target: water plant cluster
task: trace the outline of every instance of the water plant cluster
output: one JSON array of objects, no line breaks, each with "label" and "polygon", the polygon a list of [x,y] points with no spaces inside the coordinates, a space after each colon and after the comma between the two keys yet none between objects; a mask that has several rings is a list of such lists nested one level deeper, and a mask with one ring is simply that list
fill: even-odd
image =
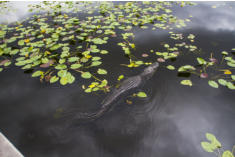
[{"label": "water plant cluster", "polygon": [[234,157],[235,146],[233,146],[232,151],[228,150],[224,150],[224,148],[222,146],[221,142],[217,140],[216,136],[210,133],[206,133],[206,137],[208,141],[205,141],[201,142],[201,146],[204,150],[208,152],[213,153],[218,157]]},{"label": "water plant cluster", "polygon": [[[186,5],[192,5],[192,3],[178,2],[75,2],[49,2],[45,1],[38,4],[30,5],[29,9],[34,12],[33,16],[19,22],[8,25],[3,23],[0,27],[0,71],[2,71],[12,64],[19,67],[25,71],[32,71],[32,77],[39,77],[40,81],[44,81],[52,83],[58,82],[62,85],[72,84],[76,79],[81,80],[90,80],[84,85],[80,85],[87,93],[99,91],[109,92],[111,86],[106,76],[110,72],[102,66],[104,55],[112,55],[104,46],[109,43],[111,38],[115,38],[121,40],[121,42],[113,43],[121,47],[128,60],[128,64],[124,63],[119,63],[129,68],[134,68],[148,65],[155,61],[162,62],[166,62],[176,58],[184,52],[195,52],[198,48],[194,45],[195,35],[189,34],[185,37],[179,33],[173,33],[174,29],[185,27],[187,22],[190,22],[190,17],[186,19],[181,19],[175,16],[172,7],[183,7]],[[176,41],[174,46],[166,43],[162,46],[166,51],[151,50],[149,53],[143,54],[141,58],[135,55],[136,46],[133,40],[135,36],[134,29],[144,29],[161,30],[168,30],[170,38]],[[234,75],[227,74],[234,68],[235,61],[229,53],[222,52],[223,58],[223,63],[232,68],[225,68],[224,75],[214,76],[210,77],[209,85],[218,89],[218,83],[231,89],[235,89],[234,82]],[[198,75],[202,78],[207,78],[207,69],[218,65],[216,59],[212,56],[208,61],[202,58],[197,58],[199,66],[198,69],[191,65],[185,65],[178,68],[178,72],[187,72]],[[180,84],[192,86],[193,84],[191,80],[182,80]],[[145,58],[154,53],[156,57],[155,60],[149,57],[147,62]],[[173,64],[165,67],[171,70],[176,70]],[[121,73],[117,80],[122,80],[125,76]],[[146,96],[143,92],[140,97]]]}]

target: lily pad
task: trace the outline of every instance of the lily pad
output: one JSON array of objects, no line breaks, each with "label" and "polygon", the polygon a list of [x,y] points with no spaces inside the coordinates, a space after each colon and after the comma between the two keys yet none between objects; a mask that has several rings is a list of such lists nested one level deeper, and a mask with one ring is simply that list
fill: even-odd
[{"label": "lily pad", "polygon": [[183,85],[192,86],[193,85],[191,80],[182,80],[180,83]]},{"label": "lily pad", "polygon": [[81,77],[87,79],[91,78],[91,76],[92,76],[90,72],[83,72],[81,75]]},{"label": "lily pad", "polygon": [[98,69],[97,73],[103,75],[107,74],[107,71],[104,69]]},{"label": "lily pad", "polygon": [[138,97],[143,98],[147,97],[147,94],[144,92],[138,92],[137,95]]},{"label": "lily pad", "polygon": [[209,80],[208,83],[211,87],[216,88],[220,87],[217,85],[219,84],[212,80]]}]

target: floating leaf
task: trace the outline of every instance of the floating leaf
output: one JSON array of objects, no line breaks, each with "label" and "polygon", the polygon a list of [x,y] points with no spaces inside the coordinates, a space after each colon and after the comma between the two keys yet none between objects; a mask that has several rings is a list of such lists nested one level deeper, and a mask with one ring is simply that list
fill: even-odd
[{"label": "floating leaf", "polygon": [[180,82],[183,86],[184,85],[192,86],[192,81],[190,80],[183,80]]},{"label": "floating leaf", "polygon": [[71,57],[67,59],[69,60],[67,61],[71,62],[75,62],[79,60],[79,57]]},{"label": "floating leaf", "polygon": [[222,51],[221,54],[226,55],[228,55],[228,52],[224,51]]},{"label": "floating leaf", "polygon": [[59,65],[55,66],[55,69],[62,70],[62,69],[66,69],[68,67],[64,64],[57,64]]},{"label": "floating leaf", "polygon": [[54,45],[49,49],[52,51],[59,49],[61,46],[60,44],[56,44]]},{"label": "floating leaf", "polygon": [[72,64],[71,67],[71,69],[77,69],[81,67],[83,65],[79,64]]},{"label": "floating leaf", "polygon": [[93,56],[92,61],[97,61],[101,59],[101,57],[94,57]]},{"label": "floating leaf", "polygon": [[19,40],[18,43],[19,46],[23,46],[24,44],[24,40]]},{"label": "floating leaf", "polygon": [[215,149],[212,145],[211,143],[207,142],[201,142],[201,146],[205,151],[209,152],[213,152]]},{"label": "floating leaf", "polygon": [[231,62],[227,62],[227,65],[231,67],[235,67],[235,63]]},{"label": "floating leaf", "polygon": [[90,77],[92,76],[90,72],[83,72],[81,75],[81,77],[85,78],[86,79],[92,78]]},{"label": "floating leaf", "polygon": [[226,86],[227,85],[227,81],[223,79],[218,79],[218,83],[221,85]]},{"label": "floating leaf", "polygon": [[4,61],[3,59],[0,63],[0,67],[2,65],[7,66],[9,64],[6,64],[10,62],[10,60],[6,59]]},{"label": "floating leaf", "polygon": [[232,80],[235,80],[235,75],[231,75]]},{"label": "floating leaf", "polygon": [[229,70],[227,68],[224,72],[224,74],[229,75],[233,73]]},{"label": "floating leaf", "polygon": [[92,88],[88,88],[84,91],[87,93],[88,93],[92,92]]},{"label": "floating leaf", "polygon": [[170,70],[175,70],[175,67],[171,65],[169,65],[166,67]]},{"label": "floating leaf", "polygon": [[124,75],[120,75],[117,80],[119,81],[124,78]]},{"label": "floating leaf", "polygon": [[208,63],[202,58],[198,57],[197,60],[200,65]]},{"label": "floating leaf", "polygon": [[57,75],[60,77],[65,77],[67,74],[67,70],[61,70],[59,71],[58,71]]},{"label": "floating leaf", "polygon": [[32,77],[36,77],[40,76],[45,72],[41,71],[37,71],[33,73],[32,76]]},{"label": "floating leaf", "polygon": [[231,82],[227,82],[226,86],[230,89],[233,90],[235,89],[235,85]]},{"label": "floating leaf", "polygon": [[67,77],[62,77],[60,80],[60,84],[62,85],[66,85],[68,82],[68,81]]},{"label": "floating leaf", "polygon": [[223,152],[222,157],[234,157],[234,156],[231,151],[227,150]]},{"label": "floating leaf", "polygon": [[208,74],[206,73],[201,73],[200,76],[202,78],[207,78],[208,76]]},{"label": "floating leaf", "polygon": [[139,92],[138,91],[137,96],[143,98],[147,97],[147,94],[144,92]]},{"label": "floating leaf", "polygon": [[101,50],[100,53],[103,54],[108,54],[108,51],[106,50]]},{"label": "floating leaf", "polygon": [[148,57],[149,55],[145,53],[144,54],[143,52],[142,57]]},{"label": "floating leaf", "polygon": [[48,62],[40,65],[40,67],[45,68],[49,67],[50,65],[54,63],[54,60],[48,60]]},{"label": "floating leaf", "polygon": [[213,80],[209,80],[208,83],[211,87],[216,88],[218,88],[218,84],[214,81]]},{"label": "floating leaf", "polygon": [[214,135],[210,133],[206,133],[206,138],[210,141],[213,146],[213,148],[221,148],[222,146],[220,142],[218,141]]},{"label": "floating leaf", "polygon": [[99,61],[95,61],[93,62],[92,62],[91,66],[97,66],[103,63]]},{"label": "floating leaf", "polygon": [[160,62],[165,62],[165,59],[161,58],[158,58],[157,61]]},{"label": "floating leaf", "polygon": [[194,67],[190,65],[186,65],[184,66],[180,66],[182,67],[178,68],[178,72],[187,72],[189,70],[195,70],[195,67]]},{"label": "floating leaf", "polygon": [[97,73],[103,75],[107,74],[107,71],[104,69],[98,69]]},{"label": "floating leaf", "polygon": [[54,83],[58,81],[59,79],[59,77],[55,76],[54,76],[50,78],[50,83]]}]

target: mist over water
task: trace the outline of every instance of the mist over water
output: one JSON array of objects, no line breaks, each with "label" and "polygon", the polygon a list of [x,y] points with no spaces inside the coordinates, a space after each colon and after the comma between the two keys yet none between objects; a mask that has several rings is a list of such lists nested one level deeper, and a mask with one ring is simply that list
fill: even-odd
[{"label": "mist over water", "polygon": [[[124,101],[129,98],[124,97],[119,100],[109,112],[97,120],[90,123],[82,124],[75,124],[68,128],[64,128],[70,119],[60,120],[56,118],[56,114],[59,109],[65,110],[75,108],[80,112],[87,112],[92,110],[98,110],[102,101],[106,95],[85,94],[80,87],[82,83],[78,80],[74,83],[65,87],[58,84],[53,85],[45,83],[40,83],[38,79],[31,78],[30,74],[23,73],[21,69],[12,67],[0,73],[0,130],[25,156],[40,157],[72,157],[76,156],[87,157],[141,157],[145,156],[152,157],[162,156],[167,157],[191,157],[200,156],[209,157],[212,155],[203,151],[200,145],[201,141],[205,140],[204,134],[207,132],[214,133],[219,140],[226,149],[231,149],[235,142],[235,125],[233,125],[235,117],[234,91],[221,87],[217,89],[209,87],[206,80],[193,77],[194,86],[190,87],[182,86],[179,82],[183,79],[177,76],[177,72],[167,70],[161,66],[151,79],[139,90],[146,91],[148,98],[144,99],[133,99],[133,104],[128,104]],[[177,8],[176,12],[178,16],[193,15],[192,22],[185,28],[179,31],[187,34],[191,33],[196,35],[195,41],[198,48],[202,49],[206,56],[211,52],[218,54],[224,50],[230,50],[235,47],[235,16],[234,12],[235,6],[235,2],[200,2],[197,6],[193,7]],[[158,49],[160,43],[169,40],[169,36],[167,33],[148,30],[141,32],[136,32],[135,43],[138,51],[142,53],[147,50],[152,49]],[[106,48],[114,55],[104,58],[104,66],[115,76],[122,73],[132,76],[141,73],[141,69],[135,71],[131,71],[125,67],[118,65],[127,59],[120,55],[121,48],[116,48],[118,47],[108,43]],[[14,15],[10,14],[8,18],[0,18],[2,23],[7,19],[12,22],[28,15],[25,7],[28,2],[14,2],[14,7],[19,9]],[[189,54],[178,58],[174,65],[179,65],[196,62]],[[111,82],[115,82],[115,77],[111,75]],[[217,5],[217,8],[212,8],[213,5]]]}]

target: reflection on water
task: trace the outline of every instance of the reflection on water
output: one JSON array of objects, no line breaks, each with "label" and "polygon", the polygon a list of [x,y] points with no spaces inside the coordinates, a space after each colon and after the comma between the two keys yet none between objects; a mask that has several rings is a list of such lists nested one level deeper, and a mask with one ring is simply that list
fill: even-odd
[{"label": "reflection on water", "polygon": [[[209,132],[214,133],[227,149],[231,148],[235,141],[235,126],[233,125],[235,116],[234,97],[232,91],[225,88],[214,89],[208,86],[206,81],[195,79],[195,86],[191,87],[187,87],[179,85],[181,78],[177,78],[177,73],[160,68],[151,80],[145,84],[143,88],[138,90],[144,90],[150,96],[146,99],[142,100],[137,100],[133,99],[133,104],[129,105],[125,103],[126,97],[122,99],[113,107],[111,111],[96,121],[89,123],[80,125],[75,123],[71,128],[65,128],[66,121],[59,120],[54,117],[56,109],[62,109],[76,108],[82,111],[98,110],[100,106],[99,101],[100,103],[105,95],[92,95],[82,94],[82,90],[77,85],[79,81],[70,86],[62,87],[58,85],[41,84],[37,79],[33,79],[30,75],[24,74],[18,69],[10,68],[5,71],[0,73],[0,104],[0,126],[1,130],[19,149],[25,156],[42,157],[72,157],[76,156],[89,157],[93,156],[100,157],[140,157],[147,156],[151,157],[162,156],[210,156],[210,154],[203,151],[200,146],[200,142],[204,139],[204,133]],[[234,30],[234,20],[235,16],[232,9],[226,9],[226,5],[216,10],[210,7],[216,3],[201,3],[199,6],[189,10],[179,10],[178,14],[193,14],[194,18],[188,30],[184,32],[196,34],[198,41],[196,45],[206,52],[219,52],[233,48],[235,39]],[[151,31],[146,31],[137,35],[135,42],[139,51],[144,52],[148,48],[157,49],[160,42],[168,40],[168,36],[164,34],[159,36]],[[110,52],[118,56],[106,57],[107,66],[111,62],[115,65],[106,70],[113,71],[127,72],[128,68],[122,67],[120,68],[119,64],[124,58],[119,57],[120,50],[113,46],[108,47]],[[188,56],[183,56],[173,64],[191,63],[193,60]],[[24,15],[23,12],[16,19]],[[230,6],[234,6],[234,2]]]}]

